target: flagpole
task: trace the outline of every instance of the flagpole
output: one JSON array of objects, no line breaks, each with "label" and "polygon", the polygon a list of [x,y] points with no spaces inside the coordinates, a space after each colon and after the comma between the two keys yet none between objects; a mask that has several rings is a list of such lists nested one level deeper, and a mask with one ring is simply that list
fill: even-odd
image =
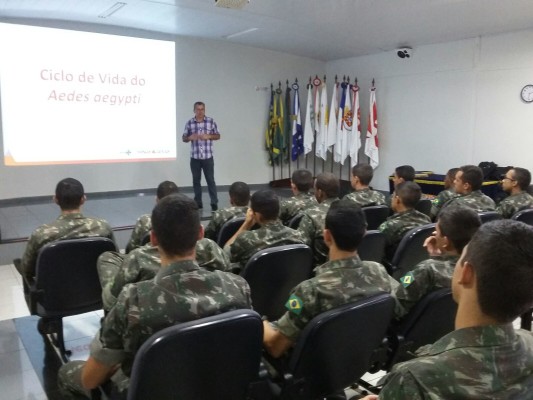
[{"label": "flagpole", "polygon": [[[296,168],[299,169],[299,157],[300,159],[299,154],[296,159]],[[298,78],[295,78],[295,84],[298,85]],[[296,112],[295,114],[295,120],[297,117]],[[299,89],[298,91],[298,97],[299,95]],[[298,103],[299,105],[299,100]],[[292,144],[292,139],[291,142]],[[294,111],[296,111],[295,109]]]},{"label": "flagpole", "polygon": [[[288,134],[293,132],[291,128],[291,132],[286,132],[287,136],[285,139],[286,144],[288,141],[288,157],[287,161],[288,165],[288,175],[290,180],[291,174],[291,169],[292,139],[292,134]],[[290,93],[289,82],[287,78],[286,83],[286,98],[285,107],[288,114],[286,117],[288,121],[292,121],[290,109],[291,102],[290,99]],[[284,123],[285,126],[287,126],[287,123]],[[292,123],[290,125],[292,128]],[[288,99],[288,104],[287,102]]]},{"label": "flagpole", "polygon": [[[270,129],[269,131],[270,141],[270,156],[272,168],[272,176],[273,176],[272,180],[275,181],[275,170],[273,153],[274,147],[273,141],[274,137],[273,133]],[[271,95],[274,101],[275,99],[273,98],[274,94],[273,83],[271,83]],[[268,122],[271,123],[271,120]]]},{"label": "flagpole", "polygon": [[[308,155],[306,152],[305,157],[305,169],[308,169]],[[308,90],[309,93],[309,89],[311,86],[312,78],[310,75],[308,85],[306,87]],[[309,113],[309,109],[307,109],[306,112]]]}]

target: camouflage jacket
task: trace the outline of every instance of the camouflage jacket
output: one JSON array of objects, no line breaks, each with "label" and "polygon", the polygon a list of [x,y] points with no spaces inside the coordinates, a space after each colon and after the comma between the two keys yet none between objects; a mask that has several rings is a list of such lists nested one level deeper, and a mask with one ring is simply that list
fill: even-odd
[{"label": "camouflage jacket", "polygon": [[466,195],[457,195],[453,197],[443,205],[441,209],[448,207],[465,206],[473,209],[478,212],[487,211],[495,211],[496,206],[493,200],[489,197],[484,194],[479,190],[470,193]]},{"label": "camouflage jacket", "polygon": [[154,279],[127,285],[121,292],[116,303],[102,321],[101,329],[91,343],[90,354],[96,361],[108,366],[121,364],[122,373],[129,377],[135,354],[143,343],[156,332],[166,327],[179,323],[193,320],[236,309],[251,308],[250,288],[244,279],[236,275],[219,271],[209,271],[199,267],[195,261],[182,261],[173,263],[160,269]]},{"label": "camouflage jacket", "polygon": [[531,399],[533,395],[533,333],[522,330],[515,330],[511,324],[459,329],[445,336],[432,345],[421,347],[415,359],[396,365],[385,380],[385,384],[379,395],[379,400],[465,399],[488,400],[522,400]]},{"label": "camouflage jacket", "polygon": [[293,289],[285,306],[288,310],[278,321],[273,324],[282,334],[293,341],[297,340],[301,332],[305,327],[316,315],[344,304],[356,301],[381,292],[391,293],[399,284],[392,278],[381,264],[368,261],[361,261],[357,255],[346,259],[331,261],[315,268],[315,277],[302,282]]},{"label": "camouflage jacket", "polygon": [[[103,253],[98,260],[98,269],[103,290],[102,291],[104,310],[108,310],[114,305],[119,294],[124,286],[130,283],[134,283],[154,278],[161,267],[160,262],[160,256],[157,247],[148,244],[136,249],[127,255],[122,255],[112,252]],[[230,271],[230,265],[229,258],[219,246],[212,240],[205,238],[198,241],[196,245],[196,261],[200,267],[207,269],[211,271],[218,270],[228,272]]]},{"label": "camouflage jacket", "polygon": [[213,213],[210,221],[205,230],[205,237],[212,240],[217,241],[220,230],[224,224],[226,222],[231,219],[239,217],[245,217],[248,209],[247,205],[242,207],[236,206],[231,207],[219,210]]},{"label": "camouflage jacket", "polygon": [[323,232],[325,225],[325,219],[331,203],[339,199],[335,198],[331,198],[325,200],[316,206],[308,209],[302,212],[303,216],[298,227],[298,231],[300,232],[305,243],[312,248],[314,255],[314,265],[317,266],[322,264],[328,260],[328,249],[323,240]]},{"label": "camouflage jacket", "polygon": [[438,289],[451,287],[451,280],[455,266],[459,258],[457,255],[445,255],[432,257],[417,264],[414,268],[399,279],[401,283],[395,291],[395,295],[401,307],[397,308],[395,313],[397,318],[401,318],[410,311],[413,306],[423,297],[429,293]]},{"label": "camouflage jacket", "polygon": [[29,238],[21,263],[21,269],[28,278],[33,278],[35,275],[36,263],[39,251],[42,247],[51,242],[59,240],[72,239],[88,237],[104,237],[109,238],[116,243],[111,227],[105,220],[87,217],[85,217],[80,213],[61,214],[53,223],[42,225],[35,230]]},{"label": "camouflage jacket", "polygon": [[151,223],[151,214],[145,214],[138,218],[135,225],[128,243],[126,247],[126,254],[137,248],[142,246],[142,241],[146,234],[150,232],[152,226]]},{"label": "camouflage jacket", "polygon": [[514,214],[522,209],[529,208],[533,206],[533,196],[524,191],[516,194],[511,195],[500,202],[496,209],[504,218],[511,218]]},{"label": "camouflage jacket", "polygon": [[369,188],[365,188],[360,190],[357,190],[344,196],[344,198],[353,201],[361,207],[372,206],[385,205],[386,203],[385,196],[381,192],[375,191]]},{"label": "camouflage jacket", "polygon": [[455,192],[451,189],[447,189],[440,192],[432,201],[432,205],[430,215],[431,213],[431,218],[434,219],[438,214],[443,205],[449,200],[455,196]]},{"label": "camouflage jacket", "polygon": [[391,259],[398,245],[406,232],[413,228],[431,223],[430,217],[418,211],[412,209],[403,212],[397,213],[387,218],[387,220],[380,225],[378,229],[385,234],[387,242],[387,248],[386,253],[389,260]]},{"label": "camouflage jacket", "polygon": [[286,227],[278,220],[268,223],[255,230],[242,232],[231,245],[225,246],[224,250],[229,255],[233,270],[243,269],[248,261],[254,254],[263,249],[278,246],[289,244],[300,244],[304,243],[299,232],[290,228]]},{"label": "camouflage jacket", "polygon": [[280,203],[280,210],[279,217],[283,223],[283,224],[287,225],[293,217],[294,217],[302,211],[307,209],[319,205],[314,195],[309,193],[299,193],[299,194],[288,199],[284,200]]}]

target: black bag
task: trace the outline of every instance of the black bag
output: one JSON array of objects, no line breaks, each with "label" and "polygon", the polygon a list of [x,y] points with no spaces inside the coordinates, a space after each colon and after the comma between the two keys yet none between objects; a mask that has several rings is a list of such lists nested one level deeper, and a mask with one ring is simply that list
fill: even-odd
[{"label": "black bag", "polygon": [[[497,163],[485,161],[487,162],[482,162],[478,165],[480,169],[484,172],[483,173],[484,180],[488,180],[495,179],[491,177],[497,172],[498,165],[496,164]],[[499,177],[497,177],[496,180],[499,180]]]}]

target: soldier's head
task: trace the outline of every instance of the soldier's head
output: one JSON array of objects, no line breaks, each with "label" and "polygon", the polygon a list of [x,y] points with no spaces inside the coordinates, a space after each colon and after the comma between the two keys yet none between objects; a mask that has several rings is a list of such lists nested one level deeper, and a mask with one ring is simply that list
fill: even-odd
[{"label": "soldier's head", "polygon": [[407,182],[411,182],[414,181],[415,177],[415,171],[413,167],[409,165],[403,165],[397,167],[393,175],[393,183],[395,188],[399,183]]},{"label": "soldier's head", "polygon": [[79,209],[85,200],[85,195],[83,185],[77,180],[73,178],[65,178],[60,181],[56,186],[55,192],[54,201],[58,204],[62,211],[70,211]]},{"label": "soldier's head", "polygon": [[315,197],[319,203],[329,198],[338,198],[340,191],[340,185],[339,180],[334,174],[325,172],[327,173],[322,173],[317,176],[315,182]]},{"label": "soldier's head", "polygon": [[305,193],[309,191],[313,186],[313,178],[311,172],[304,169],[300,169],[293,172],[291,179],[291,185],[293,192],[298,193]]},{"label": "soldier's head", "polygon": [[160,200],[168,195],[178,193],[179,189],[177,185],[173,182],[168,180],[160,183],[157,188],[156,192],[157,200]]},{"label": "soldier's head", "polygon": [[397,212],[405,210],[413,209],[421,198],[421,189],[419,185],[413,182],[402,182],[397,185],[393,196],[391,202],[391,206],[394,211]]},{"label": "soldier's head", "polygon": [[459,194],[468,194],[473,191],[480,190],[482,186],[483,180],[483,174],[482,170],[478,166],[470,165],[466,165],[461,167],[460,167],[455,176],[454,184],[455,192]]},{"label": "soldier's head", "polygon": [[198,207],[195,201],[184,195],[179,193],[169,195],[160,200],[156,205],[152,212],[151,222],[152,220],[151,242],[156,245],[166,254],[170,256],[187,256],[193,253],[197,240],[203,237],[203,230],[200,221]]},{"label": "soldier's head", "polygon": [[247,206],[250,200],[250,190],[248,185],[243,182],[238,181],[231,184],[229,189],[230,203],[235,206],[239,206],[242,207]]},{"label": "soldier's head", "polygon": [[481,221],[477,213],[473,209],[459,206],[444,208],[440,213],[436,225],[436,231],[435,235],[438,248],[442,251],[460,255],[464,248],[481,225]]},{"label": "soldier's head", "polygon": [[514,191],[515,192],[527,191],[528,188],[531,182],[531,175],[528,170],[523,168],[516,167],[511,169],[503,176],[501,181],[502,187],[504,191],[509,193]]},{"label": "soldier's head", "polygon": [[333,241],[338,249],[345,251],[356,251],[366,231],[366,221],[365,216],[361,208],[355,203],[345,199],[341,199],[332,203],[327,213],[325,221],[324,240],[327,246],[331,247]]},{"label": "soldier's head", "polygon": [[264,189],[266,190],[260,190],[256,192],[251,196],[250,207],[254,213],[259,213],[259,223],[276,220],[278,218],[280,206],[278,196],[271,190]]},{"label": "soldier's head", "polygon": [[533,228],[521,222],[510,220],[500,220],[486,223],[482,225],[465,248],[462,255],[455,268],[452,283],[454,298],[458,303],[465,302],[476,302],[482,314],[492,319],[494,323],[509,323],[528,310],[533,307],[533,245]]},{"label": "soldier's head", "polygon": [[460,168],[453,168],[449,169],[445,177],[444,182],[444,188],[447,189],[453,188],[456,174],[459,169]]},{"label": "soldier's head", "polygon": [[352,169],[351,184],[354,189],[360,185],[364,187],[369,185],[373,177],[373,168],[368,164],[356,164]]}]

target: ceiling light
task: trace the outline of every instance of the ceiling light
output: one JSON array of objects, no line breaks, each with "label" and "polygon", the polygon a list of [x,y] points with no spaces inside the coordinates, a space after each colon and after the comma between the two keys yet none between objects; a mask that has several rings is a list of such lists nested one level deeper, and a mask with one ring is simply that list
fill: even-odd
[{"label": "ceiling light", "polygon": [[223,36],[224,38],[229,39],[233,38],[258,30],[258,28],[251,28],[238,32],[234,33],[229,35]]},{"label": "ceiling light", "polygon": [[122,2],[116,2],[115,4],[103,12],[98,15],[98,18],[107,18],[115,13],[126,5],[128,3]]}]

